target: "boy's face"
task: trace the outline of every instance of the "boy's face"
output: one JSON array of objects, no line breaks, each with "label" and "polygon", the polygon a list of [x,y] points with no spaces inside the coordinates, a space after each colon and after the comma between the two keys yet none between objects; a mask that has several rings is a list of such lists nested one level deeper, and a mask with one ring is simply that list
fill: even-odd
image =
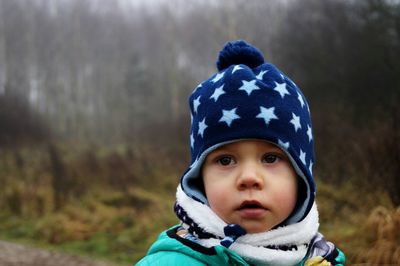
[{"label": "boy's face", "polygon": [[286,154],[278,147],[268,142],[255,140],[244,140],[222,146],[208,155],[202,169],[202,174],[206,195],[211,209],[222,219],[227,223],[241,225],[249,233],[265,232],[284,221],[293,212],[297,198],[297,176]]}]

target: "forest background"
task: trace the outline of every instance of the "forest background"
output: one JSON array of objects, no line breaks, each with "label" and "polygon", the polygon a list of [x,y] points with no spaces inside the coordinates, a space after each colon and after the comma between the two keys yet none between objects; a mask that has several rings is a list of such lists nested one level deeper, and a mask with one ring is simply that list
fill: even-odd
[{"label": "forest background", "polygon": [[310,104],[316,145],[316,161],[315,170],[322,232],[346,252],[349,263],[396,264],[400,259],[400,2],[395,0],[270,0],[171,1],[39,0],[0,0],[0,238],[109,260],[122,265],[130,265],[142,257],[159,232],[178,222],[172,211],[176,186],[189,161],[189,116],[187,98],[196,85],[216,71],[214,63],[220,48],[229,40],[244,39],[260,48],[266,59],[288,74],[302,89]]}]

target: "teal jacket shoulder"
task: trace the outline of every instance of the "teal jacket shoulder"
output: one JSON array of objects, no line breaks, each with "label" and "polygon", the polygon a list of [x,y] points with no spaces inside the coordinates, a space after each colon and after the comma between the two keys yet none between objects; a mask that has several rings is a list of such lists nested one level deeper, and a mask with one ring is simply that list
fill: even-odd
[{"label": "teal jacket shoulder", "polygon": [[163,266],[182,265],[200,266],[207,265],[241,265],[245,266],[249,265],[238,255],[222,246],[218,246],[207,248],[189,240],[181,238],[175,234],[177,227],[174,227],[161,233],[155,243],[150,248],[146,256],[137,263],[136,266],[146,266],[150,265],[154,266],[163,265]]},{"label": "teal jacket shoulder", "polygon": [[[150,248],[146,256],[135,265],[140,266],[146,266],[150,265],[155,266],[186,266],[223,265],[233,265],[250,266],[245,260],[232,251],[220,245],[208,248],[190,240],[179,237],[176,233],[179,226],[176,226],[161,233],[156,241]],[[321,234],[317,234],[310,244],[307,254],[299,265],[328,265],[343,266],[345,263],[345,257],[342,251],[337,248],[331,243],[325,240]]]}]

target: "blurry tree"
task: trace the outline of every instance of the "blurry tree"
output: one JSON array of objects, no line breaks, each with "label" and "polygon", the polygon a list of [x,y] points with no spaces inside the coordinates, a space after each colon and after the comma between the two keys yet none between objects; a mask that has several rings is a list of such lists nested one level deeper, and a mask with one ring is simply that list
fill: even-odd
[{"label": "blurry tree", "polygon": [[71,181],[68,177],[67,170],[58,150],[57,147],[52,144],[50,144],[48,149],[50,161],[52,176],[52,186],[54,193],[53,192],[54,202],[54,210],[59,211],[63,207],[71,193],[72,186]]},{"label": "blurry tree", "polygon": [[[166,1],[155,7],[130,6],[122,1],[115,3],[105,3],[93,0],[87,1],[45,1],[3,0],[0,6],[0,56],[6,63],[0,69],[0,82],[8,84],[31,104],[35,109],[44,114],[59,137],[66,139],[97,139],[110,142],[117,142],[131,137],[157,124],[161,127],[169,126],[173,135],[174,125],[187,124],[187,96],[194,87],[196,82],[215,71],[213,62],[220,47],[228,39],[239,38],[258,39],[261,43],[266,39],[256,37],[256,31],[269,32],[274,27],[262,27],[263,22],[271,26],[275,18],[270,10],[278,1],[266,5],[258,0],[246,5],[246,11],[242,13],[243,0],[217,3],[205,2]],[[257,17],[245,16],[246,12],[253,13],[258,12],[263,20],[256,24]],[[200,10],[209,9],[206,14]]]},{"label": "blurry tree", "polygon": [[400,4],[393,1],[370,0],[366,1],[349,1],[331,0],[325,1],[308,0],[294,2],[287,8],[286,21],[277,35],[280,40],[276,43],[284,45],[275,48],[279,63],[289,70],[300,84],[304,84],[305,91],[309,93],[312,104],[322,108],[327,105],[340,105],[350,111],[354,111],[354,115],[361,121],[372,118],[374,109],[392,104],[399,99],[399,82],[400,64],[397,59],[400,55],[400,36],[399,32],[400,10]]},{"label": "blurry tree", "polygon": [[[6,95],[0,95],[0,146],[9,146],[13,147],[22,144],[37,142],[43,142],[48,140],[50,136],[50,132],[47,124],[44,122],[43,117],[29,107],[29,103],[24,99],[19,98],[18,96],[8,94]],[[6,84],[6,89],[9,90],[9,88]]]},{"label": "blurry tree", "polygon": [[27,75],[28,71],[28,58],[27,54],[28,40],[29,35],[27,29],[24,25],[27,21],[27,13],[24,12],[21,2],[17,1],[1,1],[0,6],[0,18],[1,50],[2,54],[1,57],[3,61],[1,68],[3,72],[2,77],[2,90],[4,94],[9,94],[11,89],[13,94],[21,98],[26,98],[29,80]]}]

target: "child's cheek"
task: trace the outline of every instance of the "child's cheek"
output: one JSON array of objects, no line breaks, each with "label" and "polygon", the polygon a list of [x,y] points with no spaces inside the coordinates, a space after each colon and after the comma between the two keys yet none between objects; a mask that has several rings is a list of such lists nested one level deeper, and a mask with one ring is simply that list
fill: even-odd
[{"label": "child's cheek", "polygon": [[286,187],[288,188],[284,189],[279,193],[275,193],[274,196],[274,201],[277,205],[277,206],[283,210],[292,211],[295,206],[297,199],[297,189],[294,188],[296,187]]},{"label": "child's cheek", "polygon": [[225,209],[230,201],[232,201],[231,196],[227,191],[222,188],[218,186],[214,186],[207,191],[207,196],[211,209],[220,216],[225,212]]}]

